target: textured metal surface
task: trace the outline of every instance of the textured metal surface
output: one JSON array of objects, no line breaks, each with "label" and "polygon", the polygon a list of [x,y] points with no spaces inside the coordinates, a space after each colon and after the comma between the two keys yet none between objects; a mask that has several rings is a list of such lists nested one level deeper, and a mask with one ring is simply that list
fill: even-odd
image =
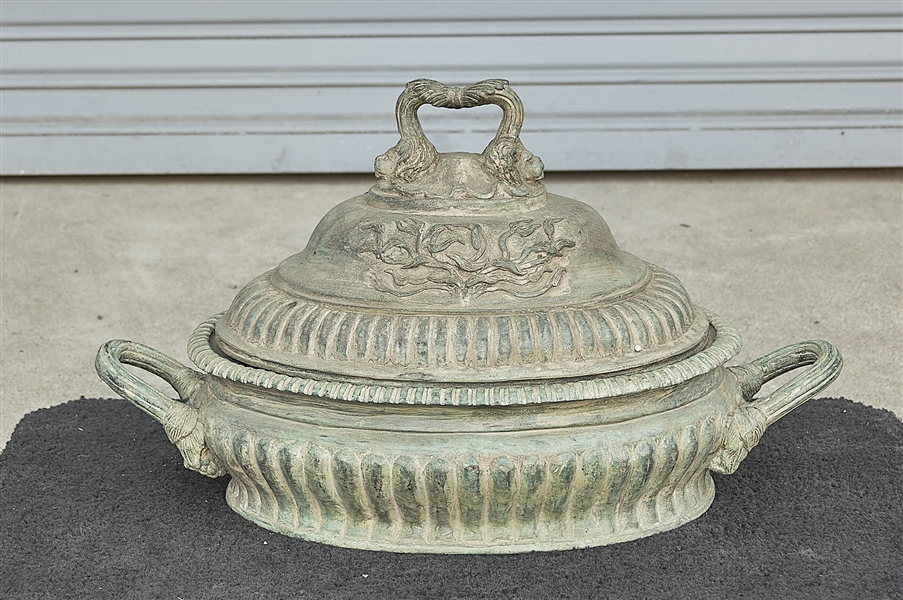
[{"label": "textured metal surface", "polygon": [[684,409],[694,413],[658,423],[666,428],[654,434],[597,428],[578,432],[550,432],[532,442],[511,434],[506,450],[492,453],[475,439],[443,447],[436,442],[418,451],[395,439],[386,450],[373,442],[367,450],[340,440],[298,442],[249,431],[243,426],[230,424],[221,412],[206,422],[216,436],[212,451],[223,458],[233,476],[226,496],[230,505],[242,515],[278,532],[345,546],[413,552],[514,552],[539,549],[562,549],[624,541],[674,527],[703,513],[714,497],[714,487],[704,465],[719,442],[720,418],[711,402]]},{"label": "textured metal surface", "polygon": [[[243,287],[216,328],[216,343],[223,353],[250,365],[294,375],[328,373],[376,379],[458,383],[568,378],[611,373],[655,364],[700,348],[709,332],[704,312],[697,312],[681,283],[672,275],[621,250],[601,216],[585,204],[546,192],[542,183],[543,163],[519,141],[524,114],[519,98],[504,80],[490,80],[460,89],[423,79],[409,83],[396,105],[400,141],[375,161],[379,182],[368,193],[343,202],[322,219],[304,250]],[[427,103],[446,108],[464,108],[497,103],[504,109],[498,132],[482,153],[439,153],[424,134],[415,111]]]},{"label": "textured metal surface", "polygon": [[216,339],[213,335],[215,324],[223,319],[221,315],[214,316],[200,325],[189,339],[189,357],[203,370],[211,375],[264,388],[326,398],[370,403],[493,406],[542,403],[607,398],[680,384],[720,366],[736,355],[742,345],[739,333],[723,319],[712,313],[706,313],[714,331],[710,344],[672,363],[637,373],[588,376],[575,379],[555,379],[545,382],[536,380],[484,382],[477,385],[452,382],[434,382],[424,379],[408,382],[345,377],[320,373],[303,375],[295,375],[259,368],[225,357],[213,348]]},{"label": "textured metal surface", "polygon": [[[561,549],[615,543],[671,529],[702,514],[715,493],[707,470],[732,473],[772,422],[828,385],[840,373],[841,361],[835,349],[825,342],[803,342],[728,371],[720,366],[680,384],[595,400],[506,407],[373,405],[325,399],[197,374],[162,354],[139,344],[117,340],[103,345],[95,363],[99,374],[115,390],[160,421],[185,458],[185,466],[211,476],[232,475],[226,499],[238,513],[274,531],[337,545],[404,552],[495,553]],[[179,391],[184,403],[165,397],[125,369],[124,364],[137,365],[163,377]],[[769,396],[748,402],[762,383],[790,370],[811,364],[809,368]],[[647,377],[641,373],[624,377],[642,383]]]},{"label": "textured metal surface", "polygon": [[[226,501],[244,517],[278,532],[342,546],[406,552],[493,553],[562,549],[616,543],[673,528],[704,513],[715,493],[709,471],[732,474],[772,423],[828,385],[840,374],[841,356],[827,341],[800,342],[738,367],[722,366],[740,350],[739,334],[720,318],[692,305],[681,284],[670,274],[621,251],[601,217],[584,204],[547,194],[540,181],[543,165],[518,139],[523,112],[516,94],[500,79],[460,89],[420,79],[410,84],[397,103],[400,142],[376,161],[380,182],[367,194],[342,203],[322,220],[306,249],[247,285],[227,312],[200,325],[189,341],[189,353],[205,373],[197,373],[155,350],[119,339],[103,344],[96,359],[96,371],[116,391],[161,422],[189,468],[212,477],[231,474]],[[497,135],[482,154],[439,154],[422,133],[415,111],[423,102],[455,108],[498,102],[505,112]],[[183,401],[170,400],[123,367],[138,366],[171,382]],[[806,370],[764,398],[753,398],[765,382],[806,365]]]},{"label": "textured metal surface", "polygon": [[616,371],[652,363],[691,349],[703,340],[709,327],[704,312],[698,312],[671,273],[652,267],[637,294],[614,300],[604,298],[578,304],[523,311],[501,307],[488,310],[454,311],[413,311],[404,302],[356,306],[293,292],[286,292],[270,283],[271,272],[254,280],[238,294],[228,314],[217,325],[218,342],[226,352],[246,363],[290,373],[329,372],[361,377],[414,380],[499,381],[516,379],[582,376]]}]

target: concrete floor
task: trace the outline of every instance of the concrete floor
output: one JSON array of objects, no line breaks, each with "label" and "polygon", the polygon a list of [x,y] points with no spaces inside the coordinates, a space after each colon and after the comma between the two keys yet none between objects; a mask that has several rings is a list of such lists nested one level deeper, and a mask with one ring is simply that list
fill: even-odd
[{"label": "concrete floor", "polygon": [[[333,205],[370,187],[372,176],[249,176],[245,177],[15,178],[0,180],[2,211],[2,303],[0,307],[0,447],[4,446],[17,422],[27,412],[78,398],[114,395],[94,374],[93,359],[99,344],[114,337],[140,341],[187,362],[185,344],[197,323],[228,307],[239,286],[303,247],[316,222]],[[545,182],[551,191],[587,202],[603,214],[622,248],[672,271],[681,279],[696,303],[721,314],[736,326],[744,337],[744,349],[735,362],[750,360],[786,344],[816,337],[835,343],[846,359],[842,376],[824,393],[903,413],[903,170],[827,171],[551,174]]]}]

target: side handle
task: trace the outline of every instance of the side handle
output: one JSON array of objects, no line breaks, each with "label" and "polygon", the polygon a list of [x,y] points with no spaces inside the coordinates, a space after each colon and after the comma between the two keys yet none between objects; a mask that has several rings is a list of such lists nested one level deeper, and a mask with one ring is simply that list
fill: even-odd
[{"label": "side handle", "polygon": [[[798,343],[782,348],[749,363],[727,369],[738,381],[744,401],[730,417],[722,448],[713,456],[709,469],[720,473],[729,474],[735,472],[750,450],[758,443],[767,427],[807,401],[834,381],[840,373],[843,359],[837,349],[827,341],[813,340]],[[811,364],[808,369],[767,396],[757,399],[752,399],[764,383],[793,370]]]},{"label": "side handle", "polygon": [[[162,424],[170,440],[176,445],[183,457],[185,467],[213,478],[226,474],[225,469],[209,451],[206,445],[202,423],[197,409],[190,405],[203,383],[203,375],[187,367],[168,356],[142,344],[124,340],[113,340],[101,345],[95,361],[95,367],[100,378],[119,394]],[[151,386],[127,370],[124,365],[136,366],[162,378],[176,390],[181,401],[174,400]]]}]

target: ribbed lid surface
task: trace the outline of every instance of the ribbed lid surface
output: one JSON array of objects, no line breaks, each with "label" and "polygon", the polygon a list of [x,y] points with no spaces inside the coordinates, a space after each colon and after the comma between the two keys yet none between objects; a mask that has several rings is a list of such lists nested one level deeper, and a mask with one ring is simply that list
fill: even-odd
[{"label": "ribbed lid surface", "polygon": [[[244,286],[215,327],[216,346],[227,355],[247,364],[289,374],[336,379],[481,384],[580,377],[620,372],[659,363],[698,350],[706,341],[710,324],[704,312],[694,307],[680,282],[668,272],[620,250],[602,216],[584,203],[547,193],[540,181],[543,163],[523,147],[518,136],[523,113],[516,95],[499,79],[457,89],[420,79],[408,85],[397,106],[401,142],[376,161],[380,182],[368,192],[339,204],[318,224],[306,248]],[[415,115],[422,103],[461,108],[490,102],[501,105],[505,113],[499,133],[482,154],[438,154],[424,136]]]}]

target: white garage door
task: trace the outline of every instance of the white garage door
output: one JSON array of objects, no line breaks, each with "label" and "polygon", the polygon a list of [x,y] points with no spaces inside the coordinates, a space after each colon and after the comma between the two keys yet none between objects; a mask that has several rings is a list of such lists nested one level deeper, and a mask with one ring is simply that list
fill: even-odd
[{"label": "white garage door", "polygon": [[[423,76],[459,86],[490,77],[508,78],[527,108],[523,142],[543,158],[549,170],[698,169],[903,166],[903,5],[899,2],[19,2],[0,2],[1,172],[7,174],[371,172],[373,158],[395,143],[394,102],[406,81]],[[425,108],[420,111],[428,134],[440,150],[481,150],[492,136],[501,113],[494,106],[462,112]]]}]

